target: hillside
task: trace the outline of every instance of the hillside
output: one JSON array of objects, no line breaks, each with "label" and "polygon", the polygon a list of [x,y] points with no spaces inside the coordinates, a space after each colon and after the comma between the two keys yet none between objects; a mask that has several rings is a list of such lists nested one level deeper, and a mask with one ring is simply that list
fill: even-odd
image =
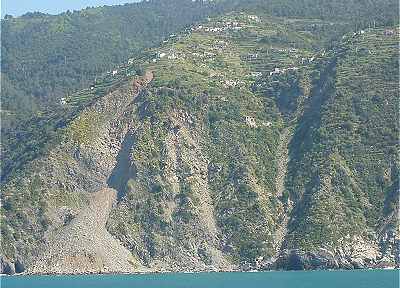
[{"label": "hillside", "polygon": [[248,1],[234,0],[202,1],[180,0],[152,0],[118,6],[107,6],[63,13],[55,16],[39,13],[30,13],[14,18],[8,15],[1,21],[2,39],[1,47],[2,59],[2,130],[13,129],[22,121],[45,111],[53,110],[56,103],[66,94],[75,92],[87,87],[102,73],[136,55],[144,49],[159,45],[164,38],[208,17],[219,15],[231,11],[251,10],[263,12],[270,15],[290,17],[311,18],[344,22],[350,30],[356,27],[363,27],[372,23],[391,25],[396,24],[398,3],[392,0],[366,1],[349,1],[337,0],[333,1],[295,0],[278,1],[274,0],[252,0]]},{"label": "hillside", "polygon": [[[32,108],[31,113],[44,110],[50,105],[58,102],[63,95],[80,90],[90,85],[94,80],[96,76],[135,55],[143,49],[159,44],[167,36],[197,21],[202,20],[208,15],[214,14],[215,5],[207,3],[182,0],[161,1],[155,0],[119,6],[107,6],[95,8],[88,8],[81,11],[67,12],[56,16],[39,13],[28,13],[22,17],[2,19],[2,71],[10,84],[2,88],[3,102],[3,109],[16,112],[15,118],[3,114],[3,129],[27,116],[19,113],[19,103],[27,102],[38,106]],[[16,89],[20,93],[13,93]]]},{"label": "hillside", "polygon": [[[276,1],[254,0],[248,1],[234,0],[205,1],[177,0],[153,0],[119,6],[107,6],[63,13],[55,16],[38,13],[28,13],[21,17],[13,18],[9,16],[1,21],[2,31],[1,93],[2,97],[1,118],[2,123],[1,128],[2,143],[1,150],[1,181],[5,182],[10,174],[38,156],[54,144],[50,139],[54,139],[53,131],[64,125],[65,121],[78,113],[77,111],[65,111],[61,99],[89,87],[101,79],[106,71],[113,70],[115,66],[141,56],[146,48],[158,46],[164,39],[188,26],[212,16],[221,15],[230,11],[244,11],[291,18],[324,20],[336,25],[325,25],[323,30],[316,26],[307,28],[319,39],[312,44],[316,47],[328,47],[346,31],[358,30],[362,27],[372,27],[382,25],[395,25],[398,21],[397,9],[398,3],[392,0],[366,1],[349,1],[337,0],[333,1],[295,0]],[[352,12],[357,10],[357,18]]]},{"label": "hillside", "polygon": [[[399,225],[398,220],[398,119],[398,27],[378,27],[345,34],[328,48],[321,45],[343,28],[343,21],[269,16],[268,11],[226,13],[190,27],[165,41],[160,47],[150,49],[106,73],[87,89],[70,94],[62,99],[62,112],[46,138],[37,142],[47,146],[12,172],[3,185],[2,230],[2,267],[35,273],[65,273],[159,271],[181,271],[356,268],[392,267],[398,265]],[[88,211],[88,206],[107,211],[113,201],[106,224]],[[94,249],[93,243],[103,243],[118,250],[119,257],[108,256],[105,250]],[[91,231],[93,223],[100,223],[92,243],[86,233],[69,233],[79,227],[80,231]]]}]

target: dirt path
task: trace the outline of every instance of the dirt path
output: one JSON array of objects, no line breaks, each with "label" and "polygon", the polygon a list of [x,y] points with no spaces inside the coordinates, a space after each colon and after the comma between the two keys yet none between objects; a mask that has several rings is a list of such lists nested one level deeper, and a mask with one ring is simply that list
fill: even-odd
[{"label": "dirt path", "polygon": [[[133,272],[133,267],[130,262],[131,254],[127,249],[123,247],[119,241],[112,237],[105,227],[112,206],[116,198],[117,192],[113,189],[109,188],[105,188],[91,195],[90,202],[88,206],[81,211],[79,215],[75,218],[66,226],[51,235],[48,240],[48,244],[30,272],[39,273],[86,273]],[[138,272],[138,267],[135,267],[135,271]]]}]

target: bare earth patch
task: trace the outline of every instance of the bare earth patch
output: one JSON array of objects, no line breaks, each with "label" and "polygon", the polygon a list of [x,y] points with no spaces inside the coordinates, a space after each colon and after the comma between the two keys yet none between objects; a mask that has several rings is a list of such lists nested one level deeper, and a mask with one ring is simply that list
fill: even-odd
[{"label": "bare earth patch", "polygon": [[94,193],[90,196],[90,203],[69,224],[50,235],[43,253],[32,267],[31,273],[65,273],[69,274],[80,273],[100,273],[123,272],[138,272],[138,267],[133,266],[134,261],[130,252],[122,246],[120,242],[111,235],[105,228],[109,213],[116,198],[117,193],[114,189],[106,188]]}]

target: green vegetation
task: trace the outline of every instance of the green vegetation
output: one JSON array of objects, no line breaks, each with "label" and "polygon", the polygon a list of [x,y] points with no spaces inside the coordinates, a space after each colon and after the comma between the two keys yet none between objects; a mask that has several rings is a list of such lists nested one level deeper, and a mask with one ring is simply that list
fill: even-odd
[{"label": "green vegetation", "polygon": [[[331,157],[332,163],[326,161],[326,151],[332,151],[324,146],[325,142],[317,142],[321,166],[315,166],[318,162],[306,162],[314,158],[308,151],[309,147],[295,141],[321,141],[308,135],[314,128],[323,104],[332,91],[335,79],[334,70],[337,61],[347,53],[346,46],[327,53],[318,53],[314,48],[320,40],[312,34],[299,38],[296,25],[306,26],[307,20],[284,26],[277,21],[264,18],[255,22],[246,14],[238,13],[218,18],[204,25],[199,29],[161,47],[154,55],[165,55],[142,66],[156,74],[152,86],[138,103],[142,124],[136,135],[137,142],[133,151],[133,162],[137,171],[135,189],[128,189],[127,201],[133,203],[138,189],[148,199],[131,207],[135,221],[156,240],[157,234],[172,235],[176,232],[175,223],[185,226],[198,221],[194,205],[198,202],[193,184],[188,178],[190,167],[181,159],[179,165],[182,169],[177,171],[179,179],[179,193],[172,191],[165,173],[170,130],[180,131],[188,120],[181,120],[177,126],[171,126],[171,115],[189,115],[194,124],[192,133],[200,133],[202,150],[207,152],[207,156],[210,160],[208,181],[215,206],[217,224],[225,238],[224,247],[237,263],[254,263],[257,256],[272,257],[275,244],[273,237],[280,225],[277,219],[289,200],[296,203],[295,215],[313,215],[293,219],[292,227],[302,227],[300,238],[296,228],[288,237],[290,246],[310,248],[336,245],[342,236],[363,231],[368,224],[362,213],[362,200],[354,196],[349,189],[354,181],[341,166],[340,154]],[[282,128],[299,125],[292,141],[290,173],[282,199],[276,197],[276,186],[277,149]],[[241,28],[239,33],[228,29],[220,34],[206,31],[220,27],[236,21]],[[166,218],[164,204],[171,200],[172,196],[178,204],[171,221]],[[336,173],[328,187],[317,187],[322,184],[313,178],[316,172],[320,177],[331,177],[330,170]],[[312,191],[320,189],[332,189],[332,194],[314,200]],[[282,30],[287,36],[283,42],[280,37],[270,41],[257,41],[269,35],[279,35]],[[334,215],[338,215],[336,223],[327,223]],[[383,33],[380,29],[369,33]],[[310,169],[299,168],[310,164]],[[339,134],[332,132],[329,137]],[[343,214],[336,214],[343,209]]]},{"label": "green vegetation", "polygon": [[[258,259],[271,259],[284,249],[300,249],[305,252],[316,252],[320,247],[332,251],[359,238],[380,242],[384,233],[397,228],[399,181],[398,134],[399,130],[397,29],[393,26],[392,1],[367,1],[361,4],[356,1],[301,1],[301,5],[296,1],[190,1],[179,0],[163,2],[153,1],[116,8],[96,8],[57,16],[31,15],[7,20],[6,34],[13,30],[16,35],[8,45],[17,45],[21,33],[37,27],[42,36],[57,35],[53,48],[65,47],[65,35],[75,35],[78,48],[73,55],[83,59],[67,68],[61,58],[60,66],[44,65],[38,77],[47,79],[41,82],[27,74],[13,75],[9,70],[18,55],[6,54],[5,73],[8,95],[34,95],[54,84],[54,95],[64,96],[53,110],[35,114],[27,121],[15,121],[14,128],[4,131],[2,177],[6,191],[2,208],[2,238],[7,244],[1,252],[11,258],[16,253],[14,243],[26,241],[34,246],[41,241],[49,225],[47,214],[50,208],[85,204],[81,192],[105,183],[118,190],[119,202],[113,209],[108,228],[133,254],[132,265],[151,266],[152,260],[167,256],[177,262],[182,261],[178,254],[197,248],[196,255],[206,263],[211,263],[211,253],[200,245],[215,248],[234,264],[256,266]],[[77,193],[61,189],[51,192],[40,174],[54,158],[66,164],[74,157],[82,177],[71,189],[78,189]],[[101,45],[88,34],[101,28],[108,45]],[[68,147],[67,155],[44,156],[55,147]],[[188,27],[176,35],[165,36],[177,29],[212,15],[214,17]],[[154,79],[137,93],[143,78],[153,73]],[[20,86],[25,76],[41,87]],[[99,140],[99,154],[84,147]],[[124,102],[123,111],[105,112],[110,106],[120,110],[117,101]],[[103,126],[110,130],[110,142],[101,136]],[[15,113],[11,100],[1,113]],[[86,183],[101,175],[101,183],[92,186]],[[152,46],[163,39],[163,45],[138,52],[141,48]],[[105,159],[107,163],[101,168],[91,164]],[[173,22],[183,11],[188,13],[181,21]],[[131,21],[135,21],[126,31],[119,29]],[[47,62],[46,51],[38,59]],[[115,153],[117,165],[113,168],[112,158]],[[178,13],[178,3],[186,6]],[[63,77],[59,69],[72,77]],[[93,48],[90,57],[85,49]],[[159,29],[171,23],[171,28]],[[354,21],[354,10],[359,14]]]},{"label": "green vegetation", "polygon": [[[301,45],[331,45],[330,39],[334,39],[344,31],[360,27],[392,23],[397,23],[396,2],[391,0],[369,1],[362,3],[355,1],[303,1],[299,4],[296,0],[277,1],[273,0],[227,1],[152,0],[123,6],[91,8],[80,11],[68,12],[55,16],[39,13],[28,13],[21,17],[14,18],[9,16],[2,20],[2,48],[1,79],[2,109],[1,113],[2,125],[2,175],[11,173],[13,162],[18,166],[26,161],[16,161],[16,158],[33,159],[41,153],[31,152],[27,146],[32,148],[45,145],[51,137],[43,136],[39,142],[36,135],[49,134],[41,132],[61,126],[66,112],[60,109],[60,99],[64,98],[72,105],[87,105],[94,95],[98,97],[116,87],[121,79],[107,78],[105,71],[115,69],[115,65],[126,62],[130,58],[138,62],[143,49],[157,45],[169,35],[209,16],[218,15],[231,11],[261,11],[267,15],[292,17],[281,22],[282,26],[271,35],[262,35],[261,31],[256,32],[255,37],[260,36],[265,43],[277,43]],[[97,89],[81,90],[91,85]],[[32,153],[32,157],[21,157],[27,153]],[[295,31],[288,32],[287,26],[291,26]],[[136,67],[136,74],[140,74],[140,67]],[[310,35],[318,41],[311,41]],[[315,18],[311,22],[304,19]],[[31,124],[46,122],[42,125]],[[357,18],[352,11],[357,11]],[[126,71],[128,76],[132,71]],[[102,84],[98,85],[99,78]]]},{"label": "green vegetation", "polygon": [[[16,113],[17,120],[23,116],[18,107],[25,103],[24,107],[29,110],[30,106],[38,104],[40,110],[45,110],[48,105],[56,103],[66,94],[72,93],[87,87],[94,82],[96,76],[112,68],[116,64],[124,62],[130,57],[137,55],[142,49],[155,45],[170,34],[213,13],[214,5],[195,1],[176,0],[172,1],[153,1],[112,7],[90,8],[80,11],[68,12],[55,16],[38,13],[29,13],[21,17],[2,20],[2,72],[7,85],[2,87],[3,103],[3,109],[11,110]],[[4,116],[3,128],[13,123],[7,123],[14,120]],[[31,111],[36,111],[34,106]]]},{"label": "green vegetation", "polygon": [[[344,46],[333,53],[333,62],[327,64],[327,68],[318,81],[322,81],[322,94],[314,94],[316,101],[297,129],[297,136],[293,139],[292,166],[288,183],[290,197],[300,202],[295,212],[299,216],[293,223],[292,246],[319,247],[323,245],[334,245],[346,235],[355,235],[373,231],[382,225],[382,215],[390,215],[398,208],[393,200],[393,187],[398,184],[396,178],[399,163],[398,154],[398,105],[398,54],[396,37],[384,34],[393,29],[389,27],[385,29],[368,30],[345,40]],[[392,227],[396,225],[396,218],[389,218]],[[335,224],[331,222],[333,218],[339,222]]]},{"label": "green vegetation", "polygon": [[[369,1],[365,2],[336,0],[316,2],[312,0],[303,1],[293,0],[278,1],[274,0],[226,1],[153,0],[113,7],[90,8],[80,11],[68,12],[55,16],[39,13],[28,13],[20,18],[6,17],[2,22],[2,102],[2,128],[15,128],[16,123],[39,111],[47,111],[48,106],[58,102],[64,95],[76,92],[92,84],[98,75],[136,55],[145,48],[158,45],[167,36],[207,17],[221,14],[230,11],[262,11],[266,14],[282,17],[319,19],[307,27],[298,26],[302,31],[297,37],[306,36],[310,33],[323,38],[327,33],[333,38],[338,33],[333,33],[329,23],[321,24],[320,20],[339,21],[344,22],[336,32],[370,25],[397,23],[397,2],[391,0]],[[278,35],[263,40],[274,41]],[[297,18],[289,21],[297,23]]]},{"label": "green vegetation", "polygon": [[67,129],[67,137],[77,144],[79,145],[84,144],[90,143],[90,142],[98,133],[97,129],[101,124],[102,120],[100,115],[98,115],[94,112],[87,112],[71,122]]}]

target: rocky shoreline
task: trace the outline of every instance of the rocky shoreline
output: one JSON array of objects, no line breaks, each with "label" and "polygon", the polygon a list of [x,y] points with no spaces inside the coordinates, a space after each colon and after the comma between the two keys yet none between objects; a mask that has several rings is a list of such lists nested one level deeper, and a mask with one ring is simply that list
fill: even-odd
[{"label": "rocky shoreline", "polygon": [[[118,271],[91,271],[87,272],[81,271],[68,272],[64,273],[33,271],[28,270],[21,272],[15,272],[15,267],[11,267],[16,263],[12,263],[0,258],[0,275],[7,276],[45,276],[66,275],[70,276],[79,275],[134,275],[157,274],[184,273],[196,274],[199,273],[254,272],[267,272],[290,271],[340,271],[363,270],[400,270],[400,263],[396,263],[396,265],[391,265],[388,263],[380,263],[377,265],[367,265],[363,266],[358,263],[354,262],[353,265],[341,265],[330,258],[331,262],[319,256],[308,253],[302,254],[296,254],[296,251],[291,251],[289,257],[283,258],[284,257],[279,258],[274,262],[259,264],[259,267],[244,266],[236,269],[208,269],[193,271],[159,270],[137,271],[130,272]],[[325,261],[325,265],[315,265],[317,261]]]},{"label": "rocky shoreline", "polygon": [[100,275],[104,276],[111,275],[142,275],[165,274],[173,274],[177,273],[190,274],[213,273],[246,273],[269,272],[293,272],[306,271],[310,272],[315,271],[342,271],[365,270],[400,270],[400,266],[390,266],[383,268],[365,268],[343,269],[323,269],[301,270],[283,270],[285,269],[277,270],[234,270],[236,269],[228,270],[216,270],[194,271],[182,271],[178,272],[174,271],[159,271],[139,272],[127,273],[121,272],[85,273],[66,273],[62,274],[56,273],[18,273],[12,274],[0,273],[0,277],[7,277],[40,276],[73,276],[96,275]]}]

